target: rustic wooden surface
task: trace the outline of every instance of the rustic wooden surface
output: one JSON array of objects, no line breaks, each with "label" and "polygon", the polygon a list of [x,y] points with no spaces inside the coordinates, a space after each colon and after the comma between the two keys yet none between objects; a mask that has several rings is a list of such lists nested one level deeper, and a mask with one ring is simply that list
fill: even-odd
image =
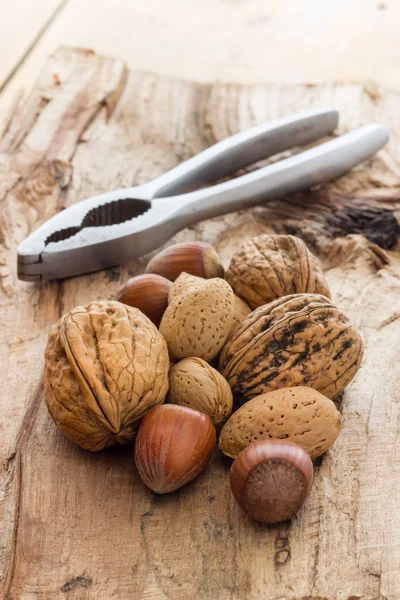
[{"label": "rustic wooden surface", "polygon": [[[400,399],[400,266],[398,217],[400,209],[400,142],[399,93],[352,84],[301,86],[273,85],[203,85],[128,71],[122,62],[83,51],[62,49],[50,58],[26,104],[15,106],[0,142],[0,326],[0,369],[2,385],[0,400],[0,596],[8,600],[88,599],[199,600],[397,600],[400,596],[400,445],[399,441]],[[251,523],[233,502],[226,479],[230,461],[216,452],[210,468],[189,487],[165,497],[155,497],[137,478],[129,445],[92,455],[72,445],[55,429],[43,402],[41,371],[48,328],[64,311],[93,299],[112,298],[122,281],[143,269],[148,257],[124,266],[58,283],[37,285],[17,281],[14,249],[27,233],[62,207],[98,192],[145,182],[220,139],[256,123],[311,106],[332,105],[341,110],[343,130],[377,119],[391,127],[391,142],[375,160],[317,192],[300,194],[253,209],[204,222],[177,235],[172,241],[203,239],[215,244],[226,263],[239,242],[261,232],[288,231],[300,234],[323,259],[336,302],[353,320],[366,341],[366,355],[361,371],[343,396],[343,432],[316,468],[314,487],[304,507],[292,523],[269,528]]]},{"label": "rustic wooden surface", "polygon": [[337,0],[323,3],[319,0],[287,0],[201,0],[168,0],[147,0],[143,2],[124,0],[0,0],[0,128],[10,104],[21,90],[29,91],[48,55],[61,44],[88,47],[101,54],[111,55],[125,60],[129,68],[136,69],[203,82],[215,81],[245,83],[286,82],[291,83],[338,81],[376,81],[392,89],[400,90],[400,64],[397,49],[400,17],[400,0]]}]

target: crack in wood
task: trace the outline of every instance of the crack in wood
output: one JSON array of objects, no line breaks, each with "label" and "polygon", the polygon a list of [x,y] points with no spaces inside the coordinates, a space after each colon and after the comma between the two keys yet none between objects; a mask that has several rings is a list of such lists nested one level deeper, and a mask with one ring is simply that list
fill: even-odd
[{"label": "crack in wood", "polygon": [[6,598],[11,589],[15,572],[15,566],[17,558],[18,537],[21,506],[23,479],[23,454],[34,426],[37,413],[41,402],[43,402],[43,386],[42,381],[37,387],[28,406],[22,425],[17,437],[16,442],[15,449],[11,455],[14,462],[14,482],[16,503],[14,507],[14,525],[8,570],[4,587],[4,597]]},{"label": "crack in wood", "polygon": [[77,588],[83,588],[87,589],[93,584],[93,580],[90,576],[84,575],[80,575],[72,578],[65,583],[60,587],[60,591],[64,593],[71,591]]}]

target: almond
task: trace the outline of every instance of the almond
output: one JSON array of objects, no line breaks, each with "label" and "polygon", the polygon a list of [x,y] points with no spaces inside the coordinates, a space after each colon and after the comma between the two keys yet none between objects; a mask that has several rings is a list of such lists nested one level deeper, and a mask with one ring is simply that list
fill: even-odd
[{"label": "almond", "polygon": [[208,362],[217,356],[228,337],[232,328],[234,304],[233,292],[229,285],[223,279],[216,278],[205,281],[201,286],[187,289],[170,303],[163,316],[160,326],[160,331],[166,340],[169,350],[171,359],[175,361],[183,358],[192,357],[202,358]]},{"label": "almond", "polygon": [[[183,272],[175,281],[169,291],[168,302],[170,303],[180,294],[190,288],[194,288],[202,285],[207,281],[203,279]],[[233,318],[232,331],[243,322],[246,317],[252,312],[250,307],[240,298],[234,293],[234,307]]]},{"label": "almond", "polygon": [[333,401],[312,388],[299,386],[281,389],[257,396],[245,404],[231,416],[225,424],[220,434],[219,448],[225,455],[235,458],[245,448],[256,441],[274,439],[287,440],[296,443],[309,453],[311,458],[315,458],[323,454],[331,446],[338,436],[341,426],[341,416]]},{"label": "almond", "polygon": [[197,287],[208,281],[204,279],[184,272],[179,275],[179,276],[172,285],[169,291],[168,298],[168,303],[171,303],[179,295],[190,288]]},{"label": "almond", "polygon": [[220,426],[225,422],[232,412],[232,393],[228,383],[217,370],[213,368],[201,358],[195,358],[191,357],[182,360],[172,367],[169,374],[169,392],[167,401],[170,403],[189,407],[205,413],[210,417],[216,427]]},{"label": "almond", "polygon": [[233,322],[232,331],[238,327],[252,311],[250,307],[240,298],[234,294],[234,307]]}]

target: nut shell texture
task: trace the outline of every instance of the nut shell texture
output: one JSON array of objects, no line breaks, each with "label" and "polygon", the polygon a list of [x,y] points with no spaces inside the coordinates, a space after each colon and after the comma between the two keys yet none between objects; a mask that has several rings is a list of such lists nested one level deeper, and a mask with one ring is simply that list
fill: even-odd
[{"label": "nut shell texture", "polygon": [[[193,289],[203,285],[207,281],[199,277],[193,276],[183,272],[175,281],[169,291],[168,302],[170,303],[178,296],[188,289]],[[234,294],[234,299],[233,320],[231,333],[244,320],[246,316],[252,312],[251,308],[240,298]]]},{"label": "nut shell texture", "polygon": [[207,414],[211,419],[216,427],[220,426],[225,422],[232,412],[232,393],[229,385],[219,372],[214,369],[206,362],[199,358],[187,358],[182,360],[171,368],[169,377],[170,383],[168,398],[168,402],[183,406],[187,406]]},{"label": "nut shell texture", "polygon": [[68,439],[85,449],[96,451],[116,443],[126,443],[134,437],[138,422],[151,407],[163,403],[168,390],[168,375],[169,361],[166,343],[151,321],[138,310],[113,301],[103,301],[76,308],[63,316],[51,330],[45,354],[44,384],[46,404],[55,423]]},{"label": "nut shell texture", "polygon": [[207,465],[210,459],[216,443],[216,431],[209,417],[205,414],[187,407],[172,405],[164,405],[153,409],[145,416],[140,425],[135,444],[135,461],[140,477],[147,486],[157,493],[165,493],[173,491],[193,480]]},{"label": "nut shell texture", "polygon": [[232,331],[237,328],[252,311],[250,307],[240,298],[236,295],[234,295],[234,305],[233,322]]},{"label": "nut shell texture", "polygon": [[217,356],[231,331],[233,319],[233,292],[229,285],[222,279],[214,278],[195,288],[189,288],[177,296],[168,306],[163,316],[160,326],[160,331],[166,340],[172,361],[175,361],[189,357],[198,357],[208,361]]},{"label": "nut shell texture", "polygon": [[229,267],[226,273],[226,279],[237,295],[247,302],[253,310],[280,297],[297,293],[317,293],[330,297],[330,293],[318,259],[311,253],[301,239],[291,235],[262,235],[246,242],[233,256]]},{"label": "nut shell texture", "polygon": [[235,398],[240,404],[261,394],[280,388],[294,386],[310,386],[330,398],[336,397],[354,377],[360,365],[363,354],[363,341],[346,316],[325,297],[315,294],[297,294],[278,299],[253,311],[233,333],[221,352],[219,370],[231,386]]},{"label": "nut shell texture", "polygon": [[320,456],[334,443],[340,431],[342,419],[340,414],[333,402],[312,388],[304,387],[291,387],[264,394],[254,398],[245,404],[231,416],[222,429],[219,442],[219,448],[225,454],[234,458],[245,448],[256,441],[274,439],[284,439],[298,444],[313,458]]},{"label": "nut shell texture", "polygon": [[237,458],[231,467],[230,476],[230,483],[232,492],[239,505],[250,517],[259,522],[266,523],[278,523],[290,519],[301,507],[312,485],[313,473],[313,467],[309,455],[299,446],[287,441],[268,441],[254,443],[243,451]]},{"label": "nut shell texture", "polygon": [[200,277],[190,275],[186,272],[182,272],[172,285],[171,289],[169,291],[168,299],[168,303],[171,303],[178,296],[190,288],[201,286],[206,280]]}]

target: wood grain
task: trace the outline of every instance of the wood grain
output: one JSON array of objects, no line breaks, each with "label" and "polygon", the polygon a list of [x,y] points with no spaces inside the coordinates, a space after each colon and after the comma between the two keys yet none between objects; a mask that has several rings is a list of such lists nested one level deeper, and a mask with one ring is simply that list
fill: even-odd
[{"label": "wood grain", "polygon": [[[399,225],[400,197],[399,170],[400,147],[399,94],[382,90],[373,98],[359,85],[284,86],[201,85],[132,71],[127,74],[122,62],[80,50],[62,49],[50,58],[28,101],[14,110],[0,144],[1,335],[0,344],[1,397],[0,492],[0,590],[6,600],[90,599],[257,600],[264,597],[273,600],[397,600],[400,596],[400,491],[399,396],[400,366],[398,361],[400,269]],[[44,406],[41,379],[43,352],[49,326],[66,310],[94,299],[112,298],[126,277],[144,270],[148,256],[124,266],[62,282],[36,285],[16,281],[15,248],[28,232],[59,209],[97,192],[144,182],[224,137],[254,124],[304,108],[331,104],[342,114],[342,130],[375,120],[386,123],[392,131],[391,143],[374,160],[321,190],[297,195],[259,207],[207,221],[179,233],[171,242],[199,239],[215,244],[226,264],[240,241],[262,232],[291,231],[303,237],[322,258],[335,301],[351,317],[366,341],[366,356],[360,373],[343,396],[343,432],[316,469],[314,488],[305,505],[292,523],[269,528],[251,523],[233,502],[226,479],[230,463],[216,451],[210,468],[192,484],[171,495],[156,497],[137,479],[131,446],[90,454],[72,445],[56,430]]]}]

